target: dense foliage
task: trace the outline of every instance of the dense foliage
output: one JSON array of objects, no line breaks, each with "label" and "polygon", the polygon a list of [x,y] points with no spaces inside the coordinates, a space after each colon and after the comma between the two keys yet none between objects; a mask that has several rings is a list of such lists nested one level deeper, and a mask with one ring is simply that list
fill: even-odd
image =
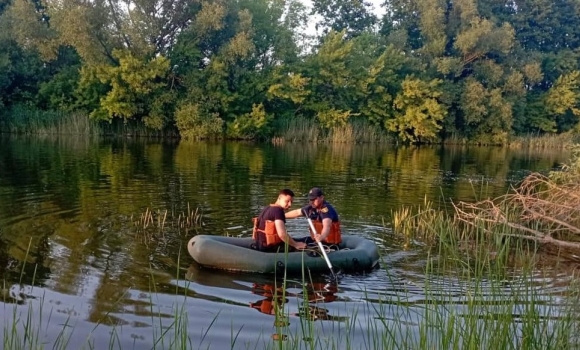
[{"label": "dense foliage", "polygon": [[298,0],[98,0],[90,2],[75,0],[0,0],[0,124],[23,107],[47,111],[83,113],[95,120],[133,122],[155,130],[176,129],[183,138],[226,137],[244,139],[276,137],[276,121],[298,118],[315,121],[325,130],[346,125],[353,118],[361,119],[407,142],[436,142],[449,137],[464,138],[474,142],[502,144],[512,135],[559,133],[577,129],[580,115],[580,1],[571,0],[384,0],[381,7],[382,18],[378,18],[368,2],[356,0],[313,0],[311,9]]}]

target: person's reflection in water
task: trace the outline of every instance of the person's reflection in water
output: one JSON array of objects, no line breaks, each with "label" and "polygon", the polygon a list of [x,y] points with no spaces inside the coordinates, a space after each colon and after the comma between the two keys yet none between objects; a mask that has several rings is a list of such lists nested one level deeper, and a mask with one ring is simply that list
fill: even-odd
[{"label": "person's reflection in water", "polygon": [[320,282],[312,282],[306,289],[306,296],[304,297],[303,293],[298,294],[309,302],[320,302],[329,303],[335,301],[337,298],[336,294],[338,291],[337,285],[334,283]]},{"label": "person's reflection in water", "polygon": [[266,297],[265,299],[258,301],[254,303],[250,303],[250,307],[254,308],[263,313],[268,314],[274,315],[279,307],[280,308],[283,304],[288,302],[288,299],[285,297],[289,294],[285,294],[283,288],[281,287],[276,288],[272,285],[268,284],[261,284],[253,283],[252,289],[252,293]]},{"label": "person's reflection in water", "polygon": [[265,299],[250,303],[251,307],[265,314],[276,315],[277,319],[276,324],[281,326],[287,324],[288,320],[283,311],[283,305],[288,302],[288,297],[295,297],[303,299],[305,302],[299,308],[298,313],[292,313],[291,315],[313,320],[326,320],[345,321],[348,317],[336,317],[328,314],[328,309],[319,307],[317,303],[329,303],[338,299],[336,294],[338,290],[336,284],[323,282],[314,282],[306,286],[301,293],[291,293],[285,290],[281,287],[276,287],[270,284],[253,284],[252,293],[266,297]]},{"label": "person's reflection in water", "polygon": [[265,314],[277,316],[274,325],[278,327],[283,327],[289,325],[289,320],[284,314],[282,305],[288,302],[287,295],[281,286],[277,288],[269,284],[261,284],[253,283],[252,293],[266,297],[266,298],[250,304],[251,307]]},{"label": "person's reflection in water", "polygon": [[299,312],[292,315],[297,316],[314,321],[318,320],[322,320],[337,321],[342,322],[348,320],[348,317],[344,316],[335,316],[328,314],[329,310],[328,309],[308,304],[303,306],[299,308]]},{"label": "person's reflection in water", "polygon": [[[329,303],[337,300],[337,295],[338,289],[336,283],[312,283],[310,289],[308,289],[307,298],[303,298],[308,300],[309,304],[306,303],[299,308],[299,312],[292,315],[297,316],[314,321],[316,320],[345,321],[349,318],[330,315],[328,314],[329,310],[318,306],[318,303]],[[310,305],[313,303],[317,305]]]}]

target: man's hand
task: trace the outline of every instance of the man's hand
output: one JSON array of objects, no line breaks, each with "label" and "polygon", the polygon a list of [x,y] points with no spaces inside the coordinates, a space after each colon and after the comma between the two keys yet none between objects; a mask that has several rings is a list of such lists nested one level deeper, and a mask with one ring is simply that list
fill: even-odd
[{"label": "man's hand", "polygon": [[306,243],[302,242],[296,242],[294,248],[299,249],[297,250],[301,250],[306,249],[307,246]]}]

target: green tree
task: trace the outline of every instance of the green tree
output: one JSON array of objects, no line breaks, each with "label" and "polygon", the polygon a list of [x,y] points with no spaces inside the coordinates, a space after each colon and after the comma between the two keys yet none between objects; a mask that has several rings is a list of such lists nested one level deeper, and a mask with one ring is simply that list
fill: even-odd
[{"label": "green tree", "polygon": [[[20,104],[33,105],[38,89],[38,83],[46,79],[46,74],[43,68],[43,64],[37,51],[32,48],[20,45],[15,39],[18,37],[17,18],[14,8],[7,3],[3,3],[4,12],[0,12],[0,107],[3,111],[15,105]],[[31,10],[31,14],[35,16],[34,7],[29,8],[20,3],[24,12]]]},{"label": "green tree", "polygon": [[512,123],[512,105],[502,95],[502,90],[500,87],[494,88],[487,88],[480,82],[472,78],[468,78],[465,83],[461,97],[461,109],[463,113],[463,117],[465,134],[473,141],[485,144],[505,144],[510,134]]},{"label": "green tree", "polygon": [[60,44],[73,46],[85,62],[97,64],[108,62],[117,62],[112,52],[116,49],[128,50],[134,56],[146,60],[158,55],[165,55],[175,43],[179,33],[186,28],[199,10],[199,2],[182,0],[136,0],[129,3],[118,0],[98,0],[90,3],[71,0],[53,1],[49,0],[47,4],[51,26],[57,32]]},{"label": "green tree", "polygon": [[401,88],[400,87],[405,65],[408,61],[402,51],[395,49],[393,45],[389,45],[373,62],[370,62],[365,70],[365,75],[360,81],[358,90],[362,96],[359,97],[360,107],[358,111],[363,118],[371,122],[372,124],[384,126],[387,120],[393,117],[394,113],[393,108],[393,103],[394,97]]},{"label": "green tree", "polygon": [[345,40],[346,31],[338,32],[331,31],[325,38],[321,46],[317,52],[306,59],[305,66],[305,76],[309,78],[311,83],[310,89],[312,92],[306,103],[306,108],[311,111],[314,115],[331,109],[340,110],[348,110],[352,108],[352,99],[354,96],[351,91],[354,87],[352,74],[349,70],[349,57],[352,52],[354,45],[353,41]]},{"label": "green tree", "polygon": [[175,110],[175,119],[176,125],[183,139],[204,139],[214,137],[220,137],[223,132],[223,125],[224,123],[217,113],[212,113],[205,110],[198,104],[196,103],[185,102]]},{"label": "green tree", "polygon": [[146,126],[155,129],[162,129],[165,123],[165,116],[152,108],[154,99],[162,94],[166,86],[166,78],[169,68],[169,61],[161,56],[144,63],[129,52],[125,51],[115,50],[112,55],[120,62],[118,66],[101,65],[95,67],[94,77],[109,88],[108,92],[101,98],[99,107],[91,112],[90,116],[95,119],[110,121],[114,118],[121,118],[125,120],[133,118],[140,118]]},{"label": "green tree", "polygon": [[418,49],[423,46],[423,39],[420,25],[421,19],[421,13],[419,9],[419,0],[383,0],[382,7],[386,10],[381,22],[380,32],[391,44],[400,49],[410,52]]},{"label": "green tree", "polygon": [[580,131],[580,127],[578,120],[580,117],[580,71],[572,71],[571,73],[560,76],[556,81],[553,87],[548,92],[546,99],[546,104],[550,112],[560,117],[560,119],[558,124],[561,129],[560,131],[566,131],[573,127]]},{"label": "green tree", "polygon": [[322,27],[325,34],[331,31],[340,32],[345,31],[347,37],[351,38],[359,35],[366,31],[371,30],[378,20],[372,12],[372,3],[362,0],[312,0],[313,7],[312,13],[323,17],[316,25],[317,28]]},{"label": "green tree", "polygon": [[237,117],[234,121],[230,122],[227,128],[227,132],[228,136],[237,139],[258,139],[269,135],[270,131],[270,124],[274,116],[267,114],[262,103],[252,107],[252,111]]},{"label": "green tree", "polygon": [[427,82],[413,77],[407,77],[402,83],[402,91],[395,97],[394,104],[395,113],[394,118],[390,119],[386,122],[386,127],[390,130],[397,133],[403,140],[412,142],[433,141],[438,140],[438,133],[441,128],[441,123],[445,117],[446,113],[446,107],[437,99],[442,95],[438,88],[442,80],[435,79]]}]

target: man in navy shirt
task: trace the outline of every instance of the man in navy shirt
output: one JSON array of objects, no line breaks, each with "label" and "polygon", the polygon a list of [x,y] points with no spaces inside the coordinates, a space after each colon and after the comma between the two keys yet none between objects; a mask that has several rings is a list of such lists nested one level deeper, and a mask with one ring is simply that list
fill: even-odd
[{"label": "man in navy shirt", "polygon": [[320,188],[314,187],[308,193],[309,204],[301,208],[286,212],[285,217],[289,219],[307,215],[313,222],[316,232],[311,232],[311,236],[303,240],[307,243],[320,242],[327,244],[341,244],[341,233],[339,216],[333,206],[325,200],[324,194]]}]

